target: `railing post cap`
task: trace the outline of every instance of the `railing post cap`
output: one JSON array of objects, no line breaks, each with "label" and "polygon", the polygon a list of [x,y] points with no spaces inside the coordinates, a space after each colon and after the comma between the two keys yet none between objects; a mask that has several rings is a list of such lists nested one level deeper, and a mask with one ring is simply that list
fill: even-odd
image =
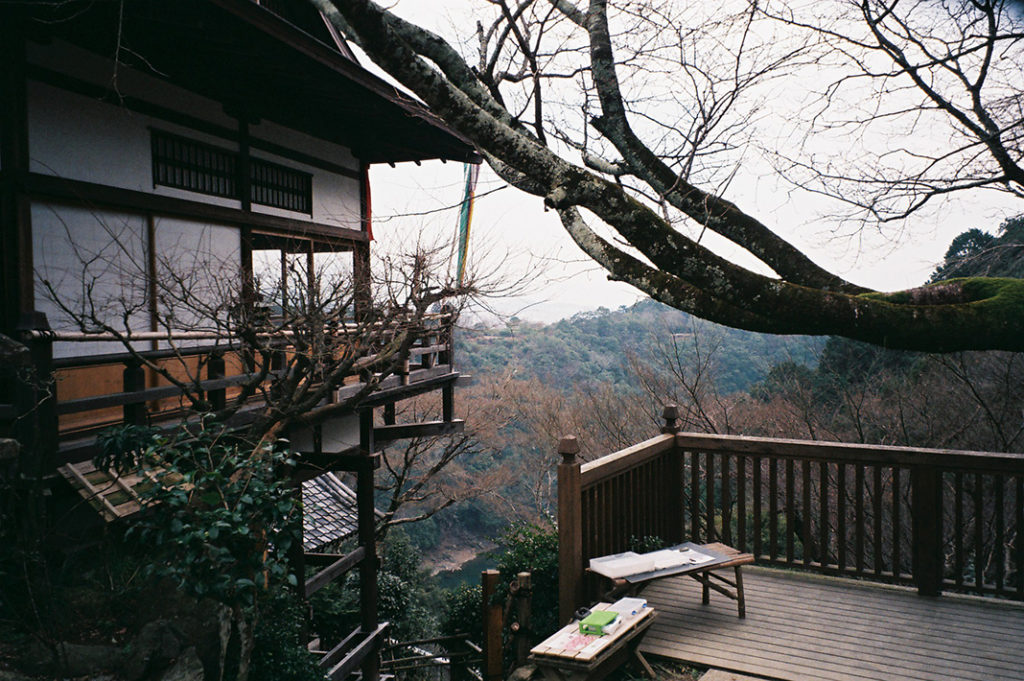
[{"label": "railing post cap", "polygon": [[671,403],[665,405],[663,409],[663,418],[667,420],[670,419],[679,419],[679,408],[677,404]]},{"label": "railing post cap", "polygon": [[573,463],[575,459],[575,455],[579,453],[580,449],[576,436],[565,436],[560,441],[558,447],[558,453],[562,455],[563,459],[563,463]]}]

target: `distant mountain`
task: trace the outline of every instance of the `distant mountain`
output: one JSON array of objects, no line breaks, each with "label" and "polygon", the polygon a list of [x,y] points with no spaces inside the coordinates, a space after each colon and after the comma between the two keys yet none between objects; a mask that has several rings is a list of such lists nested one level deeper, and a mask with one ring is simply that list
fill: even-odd
[{"label": "distant mountain", "polygon": [[746,390],[751,384],[763,379],[773,364],[788,361],[813,366],[824,340],[807,337],[772,336],[732,329],[707,322],[648,299],[630,306],[580,313],[552,324],[540,324],[512,318],[507,325],[499,327],[478,326],[460,330],[457,336],[457,361],[460,371],[475,375],[493,374],[514,368],[522,378],[535,377],[555,387],[584,383],[635,384],[628,358],[657,366],[677,353],[682,363],[696,365],[698,358],[710,356],[719,391],[726,393]]}]

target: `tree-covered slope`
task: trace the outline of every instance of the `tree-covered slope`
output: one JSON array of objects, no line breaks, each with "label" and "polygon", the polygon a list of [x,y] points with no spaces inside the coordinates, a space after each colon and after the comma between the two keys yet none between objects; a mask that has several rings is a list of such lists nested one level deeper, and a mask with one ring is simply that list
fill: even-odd
[{"label": "tree-covered slope", "polygon": [[744,390],[752,383],[762,379],[772,364],[789,360],[813,365],[822,342],[808,337],[790,337],[751,333],[715,325],[648,299],[634,305],[613,310],[601,308],[547,325],[512,319],[506,326],[494,328],[481,325],[458,331],[457,361],[460,371],[475,375],[491,375],[513,370],[522,378],[537,378],[556,387],[569,388],[575,384],[611,384],[627,386],[636,381],[629,362],[662,364],[663,357],[679,354],[685,364],[710,366],[723,393]]}]

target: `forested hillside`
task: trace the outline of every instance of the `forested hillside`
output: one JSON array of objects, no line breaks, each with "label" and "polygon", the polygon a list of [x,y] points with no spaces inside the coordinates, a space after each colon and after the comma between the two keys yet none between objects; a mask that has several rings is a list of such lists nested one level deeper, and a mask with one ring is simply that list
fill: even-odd
[{"label": "forested hillside", "polygon": [[580,384],[613,385],[627,390],[638,388],[638,379],[630,364],[654,364],[665,357],[678,355],[682,363],[712,363],[720,393],[728,393],[746,390],[750,385],[763,379],[772,365],[788,361],[814,366],[824,341],[807,337],[776,336],[746,332],[713,324],[648,299],[613,311],[603,307],[548,325],[528,322],[514,318],[501,327],[476,326],[460,330],[458,340],[458,364],[461,371],[476,376],[500,374],[514,368],[520,378],[535,378],[549,385],[569,389]]}]

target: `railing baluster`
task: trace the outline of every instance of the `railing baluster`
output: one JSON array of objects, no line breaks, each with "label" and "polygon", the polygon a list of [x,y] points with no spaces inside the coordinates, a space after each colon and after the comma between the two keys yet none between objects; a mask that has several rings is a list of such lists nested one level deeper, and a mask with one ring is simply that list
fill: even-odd
[{"label": "railing baluster", "polygon": [[715,491],[714,456],[712,452],[707,452],[705,461],[706,471],[705,469],[706,512],[707,542],[717,541],[719,536],[716,530],[715,523]]},{"label": "railing baluster", "polygon": [[964,473],[958,470],[954,475],[954,582],[957,587],[963,587],[965,567],[964,542],[965,523],[964,514]]},{"label": "railing baluster", "polygon": [[873,509],[873,559],[875,576],[881,576],[884,570],[883,555],[882,551],[884,526],[883,519],[883,495],[884,497],[882,470],[881,465],[874,465],[873,470],[873,499],[872,503]]},{"label": "railing baluster", "polygon": [[811,478],[811,464],[810,460],[804,460],[801,467],[802,471],[802,520],[801,527],[803,550],[803,565],[810,565],[814,558],[812,525],[811,516],[812,483]]},{"label": "railing baluster", "polygon": [[1016,592],[1018,598],[1024,597],[1024,535],[1021,534],[1024,530],[1024,477],[1015,475],[1015,525],[1014,529],[1015,535],[1015,558]]},{"label": "railing baluster", "polygon": [[995,488],[994,500],[995,506],[995,537],[993,547],[993,561],[996,567],[995,584],[997,593],[1003,593],[1005,584],[1005,550],[1004,546],[1005,536],[1004,481],[1003,475],[995,475],[993,481]]},{"label": "railing baluster", "polygon": [[784,499],[786,518],[786,556],[787,562],[792,563],[795,557],[795,542],[794,538],[795,528],[795,463],[792,458],[787,458],[785,464],[785,499]]},{"label": "railing baluster", "polygon": [[700,514],[699,501],[700,497],[699,478],[699,453],[693,450],[690,457],[691,461],[691,533],[694,542],[702,542],[702,535],[700,531]]},{"label": "railing baluster", "polygon": [[763,555],[762,536],[762,458],[756,456],[752,458],[751,465],[753,476],[753,525],[752,529],[753,539],[753,552],[755,557],[759,558]]},{"label": "railing baluster", "polygon": [[778,474],[777,466],[778,460],[774,457],[769,460],[769,502],[770,528],[770,541],[769,554],[772,561],[776,560],[778,556]]},{"label": "railing baluster", "polygon": [[846,464],[840,463],[837,466],[837,528],[836,533],[837,555],[837,565],[840,573],[845,571],[847,563],[847,524],[846,520],[847,510],[847,493]]},{"label": "railing baluster", "polygon": [[722,528],[721,533],[722,541],[728,545],[732,545],[731,515],[731,507],[732,499],[731,488],[732,484],[731,467],[731,456],[727,453],[723,453],[721,457],[721,518]]},{"label": "railing baluster", "polygon": [[864,570],[864,535],[865,531],[864,520],[865,468],[863,464],[857,464],[855,468],[855,487],[854,491],[855,511],[855,571],[856,575],[862,575]]},{"label": "railing baluster", "polygon": [[983,476],[979,473],[975,473],[974,509],[975,517],[974,568],[975,588],[980,594],[984,587],[984,563],[983,556],[984,550],[982,502],[983,496]]},{"label": "railing baluster", "polygon": [[818,558],[819,565],[823,568],[831,564],[830,557],[829,510],[830,506],[829,501],[829,463],[820,461],[819,468],[819,507],[817,515],[819,526],[819,553]]},{"label": "railing baluster", "polygon": [[893,467],[892,472],[892,508],[891,513],[892,521],[891,525],[892,539],[892,572],[894,579],[898,581],[901,575],[900,565],[901,553],[900,547],[902,534],[900,492],[901,482],[900,467]]},{"label": "railing baluster", "polygon": [[747,516],[747,457],[740,455],[737,458],[737,500],[738,504],[737,511],[737,530],[739,549],[745,552],[749,550],[749,543],[747,535],[746,514]]}]

